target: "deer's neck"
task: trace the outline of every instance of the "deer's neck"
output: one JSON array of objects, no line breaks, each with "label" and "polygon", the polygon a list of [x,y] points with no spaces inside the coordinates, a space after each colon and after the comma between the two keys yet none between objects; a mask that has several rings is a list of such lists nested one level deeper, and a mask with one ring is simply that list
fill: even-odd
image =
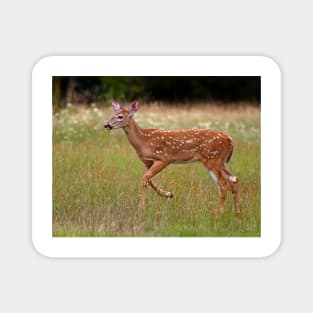
[{"label": "deer's neck", "polygon": [[132,119],[130,119],[130,121],[128,125],[123,128],[127,136],[129,141],[136,150],[140,149],[142,146],[144,142],[144,130]]}]

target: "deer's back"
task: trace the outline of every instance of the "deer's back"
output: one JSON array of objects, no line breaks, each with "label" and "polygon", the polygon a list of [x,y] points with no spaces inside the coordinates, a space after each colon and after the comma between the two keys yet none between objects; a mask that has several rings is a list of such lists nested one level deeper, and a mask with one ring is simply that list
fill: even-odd
[{"label": "deer's back", "polygon": [[198,161],[204,158],[209,159],[214,159],[226,157],[227,153],[232,149],[232,141],[230,137],[219,131],[213,130],[197,129],[175,130],[162,130],[146,129],[145,132],[146,144],[140,156],[147,159],[162,159],[167,161],[170,163],[180,163]]}]

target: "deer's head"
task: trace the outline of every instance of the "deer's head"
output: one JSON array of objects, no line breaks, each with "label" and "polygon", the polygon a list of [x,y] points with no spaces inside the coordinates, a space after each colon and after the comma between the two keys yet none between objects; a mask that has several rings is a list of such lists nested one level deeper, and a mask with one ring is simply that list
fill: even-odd
[{"label": "deer's head", "polygon": [[114,115],[104,124],[104,128],[109,130],[118,128],[122,128],[128,125],[130,120],[134,114],[138,111],[139,105],[138,101],[133,101],[130,105],[128,109],[122,107],[119,103],[115,102],[112,102],[112,106],[114,110]]}]

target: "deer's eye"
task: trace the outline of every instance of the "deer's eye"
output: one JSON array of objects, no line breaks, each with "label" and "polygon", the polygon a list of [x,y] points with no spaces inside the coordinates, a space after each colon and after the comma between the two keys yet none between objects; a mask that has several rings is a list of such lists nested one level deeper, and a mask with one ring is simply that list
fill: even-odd
[{"label": "deer's eye", "polygon": [[118,115],[117,118],[118,120],[122,120],[123,119],[123,115]]}]

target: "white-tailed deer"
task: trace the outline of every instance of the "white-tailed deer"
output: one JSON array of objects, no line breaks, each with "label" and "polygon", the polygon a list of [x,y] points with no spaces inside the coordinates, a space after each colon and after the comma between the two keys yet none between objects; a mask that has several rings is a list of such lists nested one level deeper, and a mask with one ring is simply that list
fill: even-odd
[{"label": "white-tailed deer", "polygon": [[171,192],[165,191],[152,181],[152,177],[154,176],[170,164],[201,161],[208,170],[219,189],[219,203],[216,212],[217,217],[222,213],[227,191],[231,191],[233,196],[236,214],[240,214],[240,210],[238,206],[238,181],[237,177],[232,175],[226,168],[226,163],[230,160],[233,150],[232,138],[221,132],[213,130],[197,129],[173,130],[143,129],[134,121],[133,116],[138,110],[139,106],[138,101],[133,101],[128,109],[124,108],[119,104],[113,101],[112,105],[115,113],[103,127],[109,130],[119,128],[123,128],[131,144],[135,149],[141,161],[145,164],[146,168],[143,178],[142,187],[142,192],[140,197],[139,208],[144,208],[145,196],[146,188],[150,185],[160,196],[173,197]]}]

